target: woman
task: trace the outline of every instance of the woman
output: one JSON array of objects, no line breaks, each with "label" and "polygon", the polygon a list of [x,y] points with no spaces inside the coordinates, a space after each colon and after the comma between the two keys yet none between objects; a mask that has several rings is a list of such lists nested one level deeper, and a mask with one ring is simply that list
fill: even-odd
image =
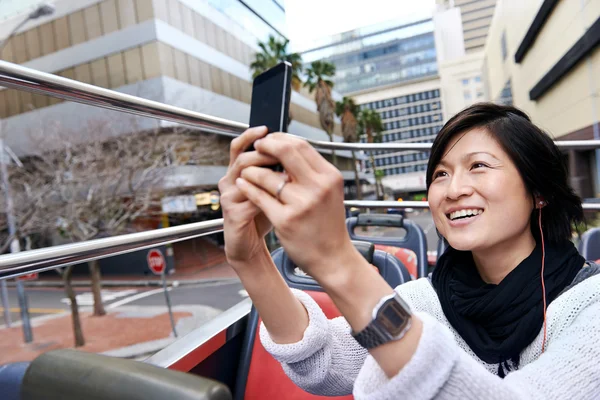
[{"label": "woman", "polygon": [[[585,399],[600,398],[600,345],[600,267],[585,262],[570,242],[571,224],[583,220],[581,202],[568,185],[562,157],[552,140],[516,108],[490,104],[477,104],[461,112],[445,124],[433,144],[427,172],[427,195],[435,225],[450,246],[440,259],[432,276],[391,288],[353,247],[344,223],[343,181],[339,172],[304,141],[282,134],[267,135],[263,128],[250,129],[232,143],[230,168],[220,184],[227,258],[239,276],[263,319],[260,335],[263,345],[282,365],[289,378],[308,392],[323,395],[353,394],[358,399]],[[290,258],[321,284],[344,316],[329,321],[308,295],[288,288],[274,266],[263,240],[272,225]],[[263,167],[281,162],[287,175]],[[257,151],[243,152],[253,142]],[[380,326],[379,334],[373,334],[373,325]]]}]

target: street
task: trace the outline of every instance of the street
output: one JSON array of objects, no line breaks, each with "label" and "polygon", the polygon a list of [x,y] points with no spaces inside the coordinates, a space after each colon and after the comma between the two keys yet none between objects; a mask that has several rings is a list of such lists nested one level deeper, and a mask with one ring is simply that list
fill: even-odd
[{"label": "street", "polygon": [[[201,285],[172,287],[169,292],[173,306],[184,305],[199,305],[211,307],[217,310],[225,310],[234,305],[246,296],[241,283],[237,282],[226,281]],[[134,289],[103,289],[103,298],[105,306],[108,310],[126,306],[155,307],[166,306],[164,292],[159,288],[138,288]],[[48,315],[69,312],[69,302],[62,288],[28,288],[27,292],[29,311],[32,319]],[[437,249],[438,238],[434,224],[429,210],[416,210],[415,212],[407,213],[407,217],[422,227],[427,238],[429,252]],[[20,311],[15,288],[9,288],[9,298],[11,319],[13,323],[21,320]],[[84,308],[93,306],[93,299],[88,288],[77,288],[76,290],[79,308]],[[372,233],[384,236],[393,236],[399,234],[395,228],[371,228]],[[4,327],[3,310],[0,306],[0,327]]]},{"label": "street", "polygon": [[[229,308],[245,298],[246,296],[241,283],[229,281],[206,284],[174,287],[169,290],[172,306],[191,305],[203,305],[222,311]],[[123,306],[162,306],[166,307],[164,292],[161,288],[145,288],[141,289],[117,289],[103,290],[103,296],[104,304],[107,310],[116,309]],[[46,315],[69,312],[70,306],[63,289],[57,288],[26,288],[30,314],[32,319]],[[16,289],[9,287],[9,299],[12,322],[21,321]],[[91,294],[88,289],[82,288],[76,290],[79,308],[89,307],[93,305]],[[0,306],[0,327],[4,326],[3,314],[4,310]]]}]

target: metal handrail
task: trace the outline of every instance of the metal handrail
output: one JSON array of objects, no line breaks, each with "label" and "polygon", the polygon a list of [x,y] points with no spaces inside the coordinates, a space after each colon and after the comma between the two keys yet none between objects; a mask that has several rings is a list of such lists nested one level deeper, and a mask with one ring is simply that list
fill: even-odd
[{"label": "metal handrail", "polygon": [[[238,136],[248,125],[172,106],[46,73],[0,60],[0,83],[6,86],[35,93],[47,95],[89,105],[147,117],[166,120],[196,127],[208,132],[229,136]],[[222,218],[180,226],[106,238],[0,256],[0,280],[34,272],[41,272],[64,266],[126,253],[215,233],[222,231],[223,227]],[[427,150],[432,147],[430,143],[392,143],[380,144],[336,143],[308,140],[314,146],[323,148],[345,150]],[[346,207],[379,208],[428,208],[428,202],[345,201]],[[563,149],[577,149],[600,148],[600,140],[588,141],[557,141],[556,144]],[[585,210],[600,210],[600,204],[583,204]]]},{"label": "metal handrail", "polygon": [[[50,96],[84,104],[152,118],[166,120],[198,128],[204,131],[231,137],[237,137],[249,125],[229,120],[220,118],[181,108],[103,88],[47,73],[42,72],[5,61],[0,61],[0,84],[17,89]],[[375,144],[359,143],[334,143],[303,138],[317,148],[338,150],[373,151],[398,151],[405,150],[426,151],[431,148],[431,143],[379,143]],[[562,149],[584,150],[585,149],[600,148],[600,140],[585,140],[581,141],[556,141],[557,146]]]},{"label": "metal handrail", "polygon": [[35,272],[42,272],[60,267],[132,252],[157,246],[186,240],[215,233],[221,232],[223,228],[223,219],[215,219],[208,221],[198,222],[179,226],[117,236],[51,247],[4,255],[0,256],[0,279],[5,279]]},{"label": "metal handrail", "polygon": [[[104,258],[150,248],[156,246],[182,241],[220,232],[223,228],[223,219],[216,219],[212,220],[194,223],[179,226],[92,240],[83,242],[33,250],[0,256],[0,279],[6,279],[35,272],[41,272],[73,264],[86,262],[91,260]],[[346,207],[372,208],[425,209],[430,206],[427,201],[354,201],[344,201]],[[600,211],[600,203],[582,203],[585,211]]]}]

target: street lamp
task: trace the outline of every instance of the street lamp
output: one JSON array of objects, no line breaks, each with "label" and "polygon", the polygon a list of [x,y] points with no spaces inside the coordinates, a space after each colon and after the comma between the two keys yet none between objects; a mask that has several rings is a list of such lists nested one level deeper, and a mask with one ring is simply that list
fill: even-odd
[{"label": "street lamp", "polygon": [[[16,232],[16,225],[13,208],[13,203],[11,194],[8,174],[6,164],[11,161],[6,156],[8,153],[16,159],[18,166],[20,163],[7,146],[5,146],[1,129],[2,125],[0,119],[0,170],[2,185],[6,202],[6,211],[9,233],[9,237],[13,237],[10,248],[12,253],[19,252],[20,248],[18,240],[14,239]],[[26,343],[31,343],[33,339],[27,303],[27,299],[22,281],[17,280],[16,283],[25,340]],[[54,6],[50,4],[41,4],[10,32],[10,33],[0,44],[0,57],[4,48],[8,42],[28,21],[33,20],[53,14],[55,10]],[[7,327],[11,326],[10,310],[6,282],[4,279],[0,281],[1,300],[3,305],[5,322]]]},{"label": "street lamp", "polygon": [[10,33],[0,44],[0,56],[3,49],[8,42],[16,33],[20,29],[28,22],[32,20],[51,15],[55,12],[55,7],[51,4],[41,4],[32,12],[28,15],[26,19],[25,19],[14,28]]}]

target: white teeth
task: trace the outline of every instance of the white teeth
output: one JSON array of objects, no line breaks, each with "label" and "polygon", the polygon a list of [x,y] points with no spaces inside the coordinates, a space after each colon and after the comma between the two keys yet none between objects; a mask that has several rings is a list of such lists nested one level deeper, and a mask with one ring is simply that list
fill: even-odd
[{"label": "white teeth", "polygon": [[483,210],[477,209],[462,209],[464,210],[455,211],[451,213],[450,214],[450,220],[454,220],[458,218],[469,216],[475,216],[480,214],[484,211]]}]

